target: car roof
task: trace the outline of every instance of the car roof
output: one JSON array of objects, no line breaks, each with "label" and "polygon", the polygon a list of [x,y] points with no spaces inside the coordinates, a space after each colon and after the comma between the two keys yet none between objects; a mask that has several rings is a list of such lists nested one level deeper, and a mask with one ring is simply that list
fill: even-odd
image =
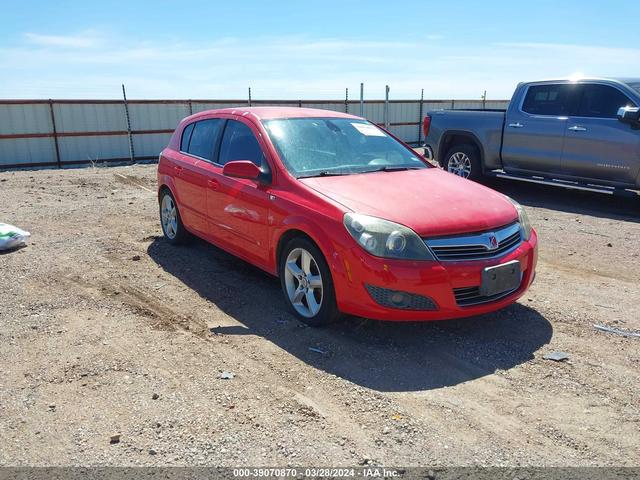
[{"label": "car roof", "polygon": [[262,120],[292,118],[341,118],[360,119],[360,117],[342,112],[328,110],[287,106],[267,106],[255,107],[242,106],[227,108],[202,111],[187,118],[194,119],[212,115],[213,114],[231,114],[241,116],[245,116],[250,115],[258,120]]}]

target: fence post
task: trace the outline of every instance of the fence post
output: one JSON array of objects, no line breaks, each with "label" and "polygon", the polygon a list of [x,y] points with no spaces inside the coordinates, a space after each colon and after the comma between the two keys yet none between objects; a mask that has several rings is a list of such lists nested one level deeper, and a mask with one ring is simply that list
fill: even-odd
[{"label": "fence post", "polygon": [[390,90],[388,85],[386,85],[385,88],[385,93],[384,114],[384,123],[385,129],[389,130],[389,90]]},{"label": "fence post", "polygon": [[346,88],[345,91],[345,113],[349,113],[348,98],[348,88]]},{"label": "fence post", "polygon": [[188,100],[189,114],[191,115],[193,114],[192,101],[193,100]]},{"label": "fence post", "polygon": [[454,110],[455,108],[455,100],[452,99],[451,102],[451,109]]},{"label": "fence post", "polygon": [[124,104],[125,114],[127,126],[127,129],[129,145],[130,159],[133,164],[135,157],[131,125],[129,112],[128,105],[125,88],[124,84],[122,84],[122,88]]},{"label": "fence post", "polygon": [[418,144],[420,144],[422,140],[422,127],[423,115],[424,93],[424,89],[422,89],[421,92],[421,96],[419,106],[418,130]]},{"label": "fence post", "polygon": [[252,105],[251,87],[248,87],[248,106],[251,107]]},{"label": "fence post", "polygon": [[486,90],[484,90],[484,92],[482,96],[482,107],[484,111],[486,108]]},{"label": "fence post", "polygon": [[364,85],[362,82],[360,85],[360,117],[363,117],[364,119]]},{"label": "fence post", "polygon": [[49,106],[52,125],[52,130],[54,141],[56,156],[56,161],[58,168],[62,168],[60,153],[55,117],[53,106],[53,102],[52,99],[49,99]]}]

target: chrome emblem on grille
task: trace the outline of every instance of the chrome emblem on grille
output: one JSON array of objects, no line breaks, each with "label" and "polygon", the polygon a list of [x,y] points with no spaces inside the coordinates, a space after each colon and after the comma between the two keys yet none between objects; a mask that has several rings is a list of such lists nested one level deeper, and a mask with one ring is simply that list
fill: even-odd
[{"label": "chrome emblem on grille", "polygon": [[498,248],[498,241],[496,235],[492,233],[488,235],[489,244],[488,248],[490,249],[488,250],[494,250]]}]

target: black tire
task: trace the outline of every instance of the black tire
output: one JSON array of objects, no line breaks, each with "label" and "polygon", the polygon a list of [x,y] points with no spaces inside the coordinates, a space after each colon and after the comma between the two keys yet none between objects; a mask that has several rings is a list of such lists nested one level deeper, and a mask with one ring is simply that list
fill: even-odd
[{"label": "black tire", "polygon": [[[165,240],[174,245],[186,244],[192,238],[190,233],[185,228],[182,222],[178,207],[178,205],[169,189],[165,188],[161,192],[159,196],[159,209],[160,221]],[[173,227],[169,227],[165,227],[165,222],[163,222],[163,206],[165,199],[166,196],[171,202],[175,209],[175,233],[172,234]],[[169,228],[170,232],[166,229]]]},{"label": "black tire", "polygon": [[470,163],[470,171],[468,176],[462,175],[458,175],[471,180],[478,180],[482,175],[482,167],[480,158],[480,154],[477,147],[472,144],[456,144],[447,150],[446,155],[439,161],[440,165],[444,170],[449,171],[450,163],[455,161],[453,157],[457,156],[461,158],[465,157],[469,159]]},{"label": "black tire", "polygon": [[[312,327],[318,327],[327,325],[335,322],[341,319],[340,311],[338,311],[334,287],[330,270],[328,265],[321,251],[314,243],[307,239],[302,237],[297,237],[290,240],[284,247],[280,256],[279,263],[279,273],[281,285],[286,302],[291,312],[301,321]],[[321,276],[322,286],[322,295],[319,312],[312,316],[306,316],[300,313],[290,298],[287,283],[287,268],[286,264],[290,254],[298,249],[306,250],[312,257]],[[308,304],[304,296],[302,300],[303,306]],[[298,283],[298,287],[300,287],[300,281],[294,280]]]}]

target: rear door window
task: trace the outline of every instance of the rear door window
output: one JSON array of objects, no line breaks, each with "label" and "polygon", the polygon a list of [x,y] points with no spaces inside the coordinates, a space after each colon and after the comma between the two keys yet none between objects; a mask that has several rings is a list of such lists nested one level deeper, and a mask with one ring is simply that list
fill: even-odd
[{"label": "rear door window", "polygon": [[563,116],[569,116],[575,109],[575,85],[565,84],[546,84],[529,86],[522,108],[524,112],[536,115]]},{"label": "rear door window", "polygon": [[247,160],[252,162],[259,167],[262,167],[265,161],[264,155],[257,139],[250,128],[242,122],[232,120],[228,120],[221,143],[219,159],[219,163],[223,165],[231,161],[243,160]]},{"label": "rear door window", "polygon": [[225,121],[224,119],[208,119],[196,122],[191,136],[187,152],[193,155],[210,161],[214,161],[219,138]]},{"label": "rear door window", "polygon": [[599,84],[584,84],[579,86],[579,100],[577,116],[585,117],[606,118],[616,118],[618,109],[627,106],[635,106],[633,102],[623,93],[619,90],[611,86]]}]

